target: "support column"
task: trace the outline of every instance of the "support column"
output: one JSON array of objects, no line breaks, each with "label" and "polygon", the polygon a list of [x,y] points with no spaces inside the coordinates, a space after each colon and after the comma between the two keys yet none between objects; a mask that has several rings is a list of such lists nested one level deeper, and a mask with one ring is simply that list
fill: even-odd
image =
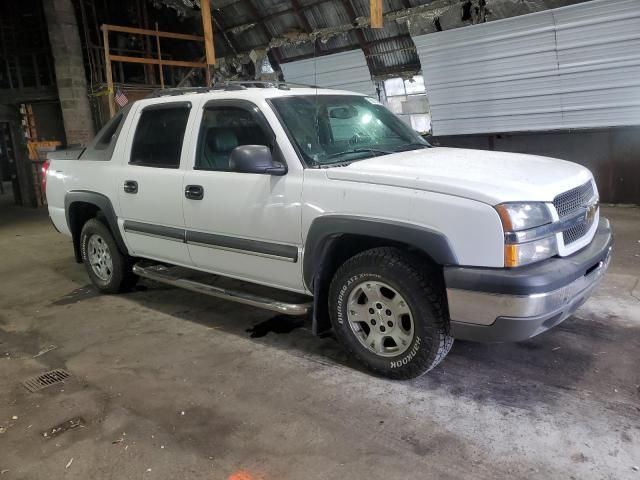
[{"label": "support column", "polygon": [[201,11],[203,26],[206,60],[207,65],[206,76],[207,87],[211,86],[212,82],[212,73],[211,75],[212,68],[215,64],[215,57],[214,38],[212,22],[210,0],[201,0]]},{"label": "support column", "polygon": [[55,67],[56,81],[61,107],[67,143],[85,145],[90,141],[94,134],[93,122],[89,100],[79,31],[74,9],[71,0],[48,0],[43,2],[44,10],[47,23],[50,43]]}]

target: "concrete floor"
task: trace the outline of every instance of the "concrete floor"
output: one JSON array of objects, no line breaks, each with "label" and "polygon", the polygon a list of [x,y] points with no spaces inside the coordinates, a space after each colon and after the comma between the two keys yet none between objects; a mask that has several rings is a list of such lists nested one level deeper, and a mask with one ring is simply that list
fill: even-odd
[{"label": "concrete floor", "polygon": [[[604,208],[604,214],[612,219],[617,236],[614,261],[603,286],[574,316],[552,331],[520,344],[490,345],[456,342],[447,360],[427,376],[411,382],[394,382],[370,376],[348,359],[332,338],[316,339],[302,321],[269,322],[270,313],[145,282],[136,292],[118,296],[98,296],[90,287],[83,265],[74,264],[70,241],[52,230],[45,213],[8,206],[4,198],[0,215],[0,479],[64,478],[69,479],[390,479],[427,478],[640,479],[640,208]],[[30,394],[20,383],[26,377],[55,368],[65,368],[74,376],[64,384]],[[82,418],[80,427],[44,437],[51,428],[77,416]],[[56,349],[33,358],[52,344]]]}]

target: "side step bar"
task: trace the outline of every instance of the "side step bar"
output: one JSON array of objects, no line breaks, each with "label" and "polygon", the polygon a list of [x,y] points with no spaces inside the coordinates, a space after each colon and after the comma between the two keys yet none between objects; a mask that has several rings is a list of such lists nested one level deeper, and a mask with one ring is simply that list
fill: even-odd
[{"label": "side step bar", "polygon": [[208,295],[214,297],[228,300],[243,304],[276,312],[286,315],[295,316],[302,316],[307,314],[312,308],[312,302],[304,303],[288,303],[235,290],[230,290],[184,278],[171,274],[168,268],[159,265],[149,266],[144,266],[137,264],[133,266],[133,272],[138,276],[191,291]]}]

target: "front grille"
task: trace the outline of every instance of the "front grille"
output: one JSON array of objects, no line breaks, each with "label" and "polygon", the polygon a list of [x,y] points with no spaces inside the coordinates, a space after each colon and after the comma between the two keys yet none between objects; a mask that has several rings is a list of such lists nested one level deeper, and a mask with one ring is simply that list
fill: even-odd
[{"label": "front grille", "polygon": [[592,223],[585,220],[578,224],[564,231],[563,232],[563,236],[564,244],[566,245],[570,244],[583,237],[588,231]]},{"label": "front grille", "polygon": [[559,195],[554,198],[553,203],[560,220],[582,214],[584,215],[580,222],[563,231],[563,236],[564,244],[568,245],[578,240],[587,234],[593,223],[595,215],[590,216],[586,214],[589,206],[593,204],[595,194],[592,182],[590,181],[582,185]]},{"label": "front grille", "polygon": [[586,207],[591,199],[594,197],[594,189],[591,181],[559,195],[554,198],[553,203],[560,218],[566,217],[571,215]]}]

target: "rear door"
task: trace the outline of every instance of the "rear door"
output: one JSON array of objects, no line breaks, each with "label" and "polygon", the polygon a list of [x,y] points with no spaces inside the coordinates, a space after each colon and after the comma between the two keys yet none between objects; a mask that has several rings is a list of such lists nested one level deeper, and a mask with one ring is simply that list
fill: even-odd
[{"label": "rear door", "polygon": [[191,103],[184,101],[173,101],[143,106],[137,111],[132,134],[128,137],[124,155],[128,157],[119,173],[118,194],[120,206],[120,221],[127,245],[132,255],[189,266],[191,262],[185,242],[185,227],[182,209],[184,168],[185,146],[189,143],[184,133],[192,130],[187,127],[193,121]]}]

